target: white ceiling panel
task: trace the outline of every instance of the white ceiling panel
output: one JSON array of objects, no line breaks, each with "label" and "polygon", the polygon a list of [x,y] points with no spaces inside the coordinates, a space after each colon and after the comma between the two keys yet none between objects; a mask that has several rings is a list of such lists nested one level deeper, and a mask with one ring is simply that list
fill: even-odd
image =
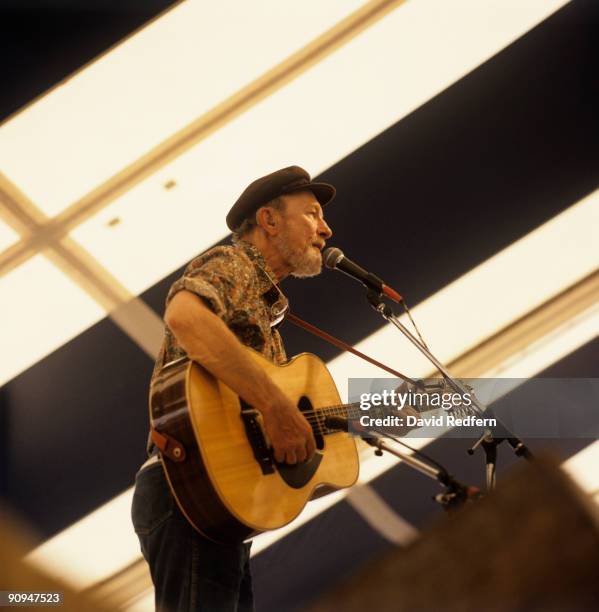
[{"label": "white ceiling panel", "polygon": [[[196,166],[188,155],[175,164],[157,173],[71,232],[71,236],[78,242],[133,294],[138,295],[216,241],[225,234],[223,201],[227,193],[232,198],[234,179],[230,181],[216,172],[206,173],[208,161],[195,159],[201,166]],[[175,181],[176,185],[167,189],[169,181]]]},{"label": "white ceiling panel", "polygon": [[305,0],[300,3],[290,0],[255,0],[251,2],[187,0],[62,84],[0,127],[0,167],[47,215],[53,216],[167,138],[296,51],[364,4],[364,0]]},{"label": "white ceiling panel", "polygon": [[599,501],[599,441],[595,441],[589,445],[584,449],[566,461],[562,466],[584,491]]},{"label": "white ceiling panel", "polygon": [[104,311],[85,293],[42,255],[38,255],[0,278],[0,302],[2,306],[2,315],[0,326],[3,358],[0,362],[0,386],[105,316]]},{"label": "white ceiling panel", "polygon": [[[132,528],[129,518],[134,488],[130,488],[97,509],[76,523],[45,542],[26,557],[27,561],[45,569],[58,579],[66,582],[76,588],[82,588],[93,584],[106,577],[108,571],[117,571],[138,559],[140,555],[138,538]],[[95,554],[88,554],[92,549]]]},{"label": "white ceiling panel", "polygon": [[[487,59],[561,5],[563,0],[521,2],[472,2],[464,0],[451,3],[421,0],[403,5],[290,84],[234,120],[107,207],[74,231],[73,236],[134,294],[139,293],[227,234],[224,216],[236,197],[252,179],[286,165],[299,163],[315,175],[331,166]],[[173,179],[178,185],[165,193],[164,184]],[[107,225],[115,217],[122,221],[117,227]],[[390,70],[398,76],[390,80]]]}]

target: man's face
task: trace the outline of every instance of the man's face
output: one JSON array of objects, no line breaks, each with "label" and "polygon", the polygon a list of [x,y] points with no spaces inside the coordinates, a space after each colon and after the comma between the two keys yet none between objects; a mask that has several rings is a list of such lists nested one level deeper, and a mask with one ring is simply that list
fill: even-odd
[{"label": "man's face", "polygon": [[291,275],[298,277],[307,277],[319,274],[322,268],[322,259],[321,252],[325,245],[325,241],[332,236],[332,231],[324,220],[321,206],[312,192],[308,191],[301,191],[283,196],[285,206],[281,213],[283,221],[280,231],[275,238],[275,244],[282,258],[291,269]]}]

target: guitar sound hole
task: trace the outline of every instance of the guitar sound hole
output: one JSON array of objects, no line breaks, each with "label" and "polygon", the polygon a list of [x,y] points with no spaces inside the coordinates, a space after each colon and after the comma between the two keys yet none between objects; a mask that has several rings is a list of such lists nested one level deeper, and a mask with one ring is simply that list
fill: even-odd
[{"label": "guitar sound hole", "polygon": [[[317,413],[305,415],[311,425],[314,434],[317,450],[324,450],[324,438],[321,432],[323,427],[321,419],[317,417]],[[313,407],[309,398],[303,395],[298,402],[298,407],[302,413],[305,413],[313,410]]]}]

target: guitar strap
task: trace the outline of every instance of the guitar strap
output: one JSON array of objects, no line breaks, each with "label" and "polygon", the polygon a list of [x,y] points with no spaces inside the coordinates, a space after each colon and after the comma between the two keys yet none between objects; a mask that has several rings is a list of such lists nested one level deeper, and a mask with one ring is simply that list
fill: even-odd
[{"label": "guitar strap", "polygon": [[355,349],[349,345],[315,326],[307,322],[288,311],[286,314],[285,319],[297,326],[328,342],[336,347],[351,353],[407,382],[416,385],[416,381]]}]

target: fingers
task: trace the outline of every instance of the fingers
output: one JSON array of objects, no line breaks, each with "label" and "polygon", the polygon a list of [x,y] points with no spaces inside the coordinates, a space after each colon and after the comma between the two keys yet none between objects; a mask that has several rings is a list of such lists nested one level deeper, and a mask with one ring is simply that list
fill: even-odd
[{"label": "fingers", "polygon": [[288,464],[293,465],[306,460],[308,456],[307,452],[306,443],[304,440],[296,440],[282,445],[280,444],[273,444],[274,456],[275,460],[280,463],[284,462]]},{"label": "fingers", "polygon": [[316,445],[314,437],[310,430],[310,435],[307,440],[303,440],[299,441],[290,448],[275,448],[275,460],[278,462],[284,462],[291,465],[304,462],[312,458],[316,449]]},{"label": "fingers", "polygon": [[316,444],[313,436],[311,435],[306,442],[303,441],[292,450],[285,451],[285,462],[291,464],[301,463],[310,460],[313,456],[316,450]]},{"label": "fingers", "polygon": [[306,461],[312,458],[316,450],[316,444],[312,428],[303,414],[294,406],[286,415],[284,411],[276,413],[274,418],[270,417],[265,420],[265,426],[271,442],[274,453],[274,459],[279,463],[286,463],[292,465]]},{"label": "fingers", "polygon": [[286,453],[286,462],[293,465],[294,464],[304,462],[312,456],[313,452],[310,452],[310,442],[313,436],[310,428],[308,440],[304,439],[308,436],[302,436],[302,439],[298,441],[294,448]]},{"label": "fingers", "polygon": [[307,456],[307,460],[311,459],[314,455],[316,450],[316,445],[314,437],[312,433],[311,434],[306,444]]},{"label": "fingers", "polygon": [[304,462],[313,456],[316,446],[312,429],[304,415],[298,412],[296,421],[297,433],[297,437],[293,448],[287,451],[286,456],[286,463],[293,464]]},{"label": "fingers", "polygon": [[286,456],[285,450],[277,447],[273,447],[275,460],[277,463],[281,463],[285,462]]},{"label": "fingers", "polygon": [[[295,451],[291,450],[292,451],[287,451],[286,454],[285,459],[286,463],[293,465],[297,463],[298,461],[298,457]],[[302,461],[301,458],[300,461]]]}]

